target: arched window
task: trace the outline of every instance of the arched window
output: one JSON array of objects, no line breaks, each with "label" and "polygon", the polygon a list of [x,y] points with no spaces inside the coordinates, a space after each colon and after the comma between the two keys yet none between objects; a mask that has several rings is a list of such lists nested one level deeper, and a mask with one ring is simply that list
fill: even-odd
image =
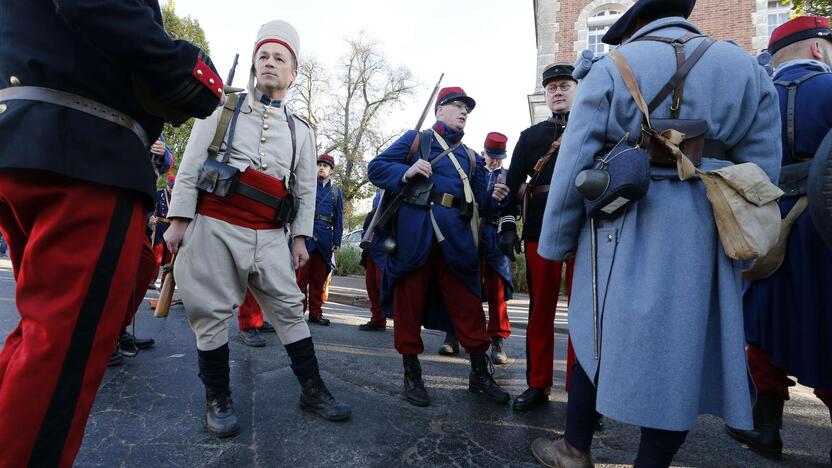
[{"label": "arched window", "polygon": [[783,0],[768,0],[767,18],[768,34],[769,38],[775,29],[790,19],[790,6]]},{"label": "arched window", "polygon": [[597,56],[605,54],[609,51],[610,47],[601,41],[601,39],[611,26],[616,21],[621,17],[623,10],[607,9],[596,13],[591,17],[587,19],[587,48],[593,52]]}]

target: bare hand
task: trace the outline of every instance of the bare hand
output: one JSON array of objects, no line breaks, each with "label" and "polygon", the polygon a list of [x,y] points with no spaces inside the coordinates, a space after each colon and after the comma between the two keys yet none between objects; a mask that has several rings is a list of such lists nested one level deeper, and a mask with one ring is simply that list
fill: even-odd
[{"label": "bare hand", "polygon": [[152,226],[156,225],[158,221],[158,217],[156,216],[151,216],[149,219],[149,224]]},{"label": "bare hand", "polygon": [[182,242],[186,230],[190,222],[190,220],[182,218],[174,218],[171,222],[163,237],[167,245],[168,249],[171,253],[176,254]]},{"label": "bare hand", "polygon": [[494,188],[492,194],[492,198],[499,202],[503,201],[507,196],[509,192],[509,189],[507,185],[500,183],[495,183]]},{"label": "bare hand", "polygon": [[291,253],[292,251],[292,263],[295,270],[303,267],[307,263],[309,259],[309,255],[306,246],[305,241],[305,237],[301,236],[298,236],[293,239]]},{"label": "bare hand", "polygon": [[153,143],[150,149],[150,151],[154,154],[158,156],[163,156],[165,153],[166,147],[164,143],[160,140],[158,138],[157,141]]},{"label": "bare hand", "polygon": [[405,179],[409,181],[416,175],[421,175],[427,178],[431,176],[432,172],[432,168],[431,164],[427,161],[422,159],[418,159],[405,173]]}]

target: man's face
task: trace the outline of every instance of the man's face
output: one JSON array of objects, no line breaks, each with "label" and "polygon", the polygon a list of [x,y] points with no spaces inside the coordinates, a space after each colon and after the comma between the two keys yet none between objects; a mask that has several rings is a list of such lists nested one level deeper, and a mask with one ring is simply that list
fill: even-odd
[{"label": "man's face", "polygon": [[317,163],[318,171],[318,177],[327,180],[331,175],[333,168],[329,164],[322,162]]},{"label": "man's face", "polygon": [[576,83],[569,79],[556,79],[546,84],[545,91],[545,96],[547,105],[552,112],[558,114],[562,114],[570,111],[576,88]]},{"label": "man's face", "polygon": [[275,43],[266,43],[260,47],[256,53],[254,65],[257,83],[263,92],[267,94],[273,90],[286,90],[297,77],[297,72],[294,66],[294,61],[291,53],[288,48],[281,44]]},{"label": "man's face", "polygon": [[492,158],[484,151],[481,153],[485,160],[486,166],[488,169],[493,171],[502,167],[502,160],[498,159]]},{"label": "man's face", "polygon": [[451,129],[457,131],[463,130],[466,124],[468,114],[470,111],[465,103],[458,101],[453,101],[439,107],[436,114],[437,120],[441,120],[447,126]]}]

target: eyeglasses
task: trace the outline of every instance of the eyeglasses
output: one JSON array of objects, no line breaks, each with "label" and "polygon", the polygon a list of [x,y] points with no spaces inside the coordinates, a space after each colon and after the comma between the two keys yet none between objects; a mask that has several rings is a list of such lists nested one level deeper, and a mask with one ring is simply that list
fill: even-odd
[{"label": "eyeglasses", "polygon": [[575,87],[574,86],[574,85],[570,83],[563,83],[565,84],[557,85],[550,85],[545,88],[545,91],[549,93],[555,93],[558,89],[562,92],[567,92]]}]

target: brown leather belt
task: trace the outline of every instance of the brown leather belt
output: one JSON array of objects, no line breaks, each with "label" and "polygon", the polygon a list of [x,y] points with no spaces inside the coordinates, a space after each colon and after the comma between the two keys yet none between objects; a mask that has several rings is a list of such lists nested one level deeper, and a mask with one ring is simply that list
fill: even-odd
[{"label": "brown leather belt", "polygon": [[551,185],[547,184],[546,185],[534,186],[532,189],[531,193],[548,193],[550,190],[550,186]]}]

